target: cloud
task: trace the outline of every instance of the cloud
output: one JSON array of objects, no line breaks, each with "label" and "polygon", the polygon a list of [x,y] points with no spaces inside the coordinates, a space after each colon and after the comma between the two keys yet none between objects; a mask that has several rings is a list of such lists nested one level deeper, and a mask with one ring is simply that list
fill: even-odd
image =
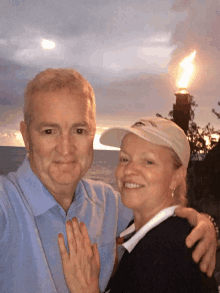
[{"label": "cloud", "polygon": [[15,131],[17,132],[7,132],[9,131],[1,133],[0,134],[0,145],[3,146],[22,146],[23,148],[24,144],[23,141],[19,132]]},{"label": "cloud", "polygon": [[110,83],[110,84],[99,86],[100,85],[95,86],[95,90],[97,103],[97,118],[102,120],[102,125],[106,126],[105,119],[108,120],[107,124],[112,125],[113,121],[111,123],[111,116],[114,121],[121,117],[122,121],[126,120],[126,117],[137,117],[150,115],[155,116],[157,112],[164,111],[165,107],[167,114],[175,98],[174,96],[175,86],[174,89],[170,83],[168,74],[155,75],[147,74],[137,76],[133,76],[126,80],[116,81]]},{"label": "cloud", "polygon": [[[146,53],[151,54],[149,46],[159,46],[157,53],[162,59],[166,50],[166,60],[158,60],[150,63],[155,65],[155,71],[165,67],[169,61],[170,53],[174,48],[165,42],[170,40],[171,29],[166,27],[182,19],[181,13],[170,13],[169,8],[171,5],[169,0],[164,1],[148,1],[144,3],[140,0],[133,2],[128,0],[124,1],[65,1],[65,5],[61,2],[49,0],[43,4],[38,1],[30,0],[29,2],[19,1],[13,1],[13,5],[9,3],[1,6],[1,27],[7,27],[7,32],[2,39],[5,45],[0,49],[6,58],[23,66],[36,67],[43,69],[49,67],[63,67],[70,66],[83,69],[87,68],[93,72],[99,74],[108,68],[107,73],[112,75],[119,70],[121,75],[127,73],[121,71],[127,68],[124,64],[118,64],[116,55],[125,52],[125,59],[122,63],[128,63],[128,67],[133,67],[133,70],[148,70],[145,63],[149,64],[150,58],[146,61],[147,56],[142,56],[142,49],[136,48],[144,45]],[[42,39],[47,39],[56,43],[56,47],[52,50],[44,50],[41,45]],[[108,60],[109,54],[113,60],[111,64],[108,64]],[[142,60],[144,60],[144,65],[142,65]]]}]

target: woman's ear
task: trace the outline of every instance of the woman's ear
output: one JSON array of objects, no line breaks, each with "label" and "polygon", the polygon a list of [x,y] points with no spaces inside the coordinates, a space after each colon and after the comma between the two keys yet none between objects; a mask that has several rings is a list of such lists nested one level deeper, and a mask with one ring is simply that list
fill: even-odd
[{"label": "woman's ear", "polygon": [[183,166],[180,167],[174,171],[174,173],[171,181],[170,188],[172,190],[174,190],[181,184],[182,180],[185,180],[187,172],[187,169]]}]

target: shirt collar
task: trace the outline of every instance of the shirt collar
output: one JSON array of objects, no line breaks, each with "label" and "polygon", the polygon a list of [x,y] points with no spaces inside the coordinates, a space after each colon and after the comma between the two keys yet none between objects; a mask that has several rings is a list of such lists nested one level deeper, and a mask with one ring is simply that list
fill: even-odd
[{"label": "shirt collar", "polygon": [[[174,215],[174,213],[175,209],[179,206],[175,205],[162,210],[148,222],[129,239],[129,240],[122,244],[128,251],[130,253],[141,239],[152,229],[164,221],[168,218]],[[133,232],[135,232],[135,225],[134,223],[130,226],[120,234],[120,237],[123,237]]]},{"label": "shirt collar", "polygon": [[24,196],[32,210],[35,216],[42,214],[51,208],[56,205],[58,205],[57,201],[55,200],[53,196],[47,189],[33,172],[30,166],[30,165],[27,155],[22,164],[14,175],[17,177],[18,184]]}]

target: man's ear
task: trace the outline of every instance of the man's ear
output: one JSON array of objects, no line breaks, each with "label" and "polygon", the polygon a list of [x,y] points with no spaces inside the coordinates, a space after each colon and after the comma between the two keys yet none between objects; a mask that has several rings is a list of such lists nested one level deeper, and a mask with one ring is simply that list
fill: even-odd
[{"label": "man's ear", "polygon": [[181,184],[182,180],[185,180],[187,172],[187,169],[183,166],[180,167],[174,171],[174,173],[171,181],[170,188],[171,190],[175,190],[177,187],[178,186]]},{"label": "man's ear", "polygon": [[21,121],[20,124],[20,131],[22,135],[26,150],[29,152],[29,136],[28,129],[27,125],[25,121]]}]

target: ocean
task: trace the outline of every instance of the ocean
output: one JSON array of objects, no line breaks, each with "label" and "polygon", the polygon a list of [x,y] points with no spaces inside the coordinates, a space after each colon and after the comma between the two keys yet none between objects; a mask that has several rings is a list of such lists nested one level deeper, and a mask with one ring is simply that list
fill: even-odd
[{"label": "ocean", "polygon": [[[113,188],[117,190],[117,186],[115,178],[115,170],[117,165],[118,159],[118,151],[102,150],[94,150],[94,155],[93,162],[90,168],[84,177],[95,180],[99,180],[106,183],[110,184]],[[22,163],[26,156],[27,151],[24,147],[20,147],[0,146],[0,174],[5,175],[10,172],[15,172],[19,167]]]}]

